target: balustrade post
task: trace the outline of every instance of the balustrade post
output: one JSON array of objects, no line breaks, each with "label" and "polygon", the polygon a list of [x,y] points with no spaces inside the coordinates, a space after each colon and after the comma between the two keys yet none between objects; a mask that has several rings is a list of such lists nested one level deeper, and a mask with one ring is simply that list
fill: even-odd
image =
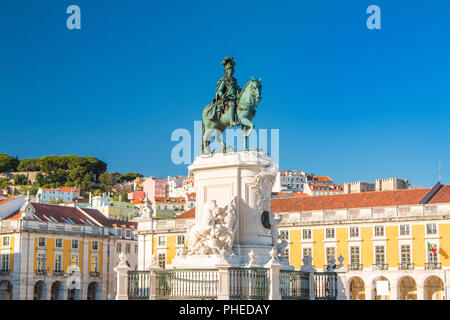
[{"label": "balustrade post", "polygon": [[128,300],[128,272],[129,268],[126,263],[127,258],[126,257],[123,253],[123,252],[119,255],[120,261],[120,262],[114,270],[117,274],[116,289],[116,300]]},{"label": "balustrade post", "polygon": [[149,293],[149,300],[156,300],[157,294],[158,285],[157,272],[158,270],[162,270],[158,265],[154,264],[153,264],[149,266],[148,265],[147,270],[151,272],[150,273],[149,278],[150,276],[149,286],[150,284]]},{"label": "balustrade post", "polygon": [[315,300],[315,275],[314,271],[310,271],[309,273],[308,271],[309,277],[309,299],[311,300]]},{"label": "balustrade post", "polygon": [[230,298],[230,274],[229,270],[231,266],[231,265],[226,262],[220,263],[222,264],[217,265],[218,271],[218,286],[217,299],[220,300],[229,300]]},{"label": "balustrade post", "polygon": [[275,258],[276,257],[272,257],[272,259],[267,263],[263,266],[269,270],[269,280],[268,278],[269,286],[269,295],[268,299],[271,300],[281,300],[280,287],[280,270],[282,266]]},{"label": "balustrade post", "polygon": [[347,300],[346,291],[345,284],[346,286],[347,276],[346,278],[347,273],[347,269],[345,268],[339,268],[335,270],[337,278],[337,300]]}]

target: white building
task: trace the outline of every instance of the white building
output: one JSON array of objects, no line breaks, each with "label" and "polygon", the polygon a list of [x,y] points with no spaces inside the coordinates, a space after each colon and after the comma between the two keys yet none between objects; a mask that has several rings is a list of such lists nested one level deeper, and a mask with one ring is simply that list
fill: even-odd
[{"label": "white building", "polygon": [[38,193],[37,191],[36,198],[38,203],[46,203],[52,200],[56,201],[60,200],[63,203],[67,202],[71,202],[80,197],[80,190],[75,187],[60,187],[56,189],[48,188],[39,188]]},{"label": "white building", "polygon": [[307,176],[304,172],[300,171],[292,170],[285,171],[279,171],[276,177],[276,179],[271,192],[297,192],[301,193],[304,192],[304,186],[307,182]]}]

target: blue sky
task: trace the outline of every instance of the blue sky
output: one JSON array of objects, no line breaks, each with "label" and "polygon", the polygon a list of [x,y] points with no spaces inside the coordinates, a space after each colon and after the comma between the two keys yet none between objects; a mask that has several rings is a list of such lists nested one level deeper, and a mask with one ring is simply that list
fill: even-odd
[{"label": "blue sky", "polygon": [[[443,183],[450,183],[449,111],[450,93],[450,2],[446,0],[425,1],[371,0],[324,1],[154,1],[54,0],[38,1],[6,0],[0,2],[0,105],[1,109],[0,152],[23,158],[70,154],[95,156],[108,163],[110,170],[122,172],[140,172],[147,176],[186,174],[186,165],[173,165],[170,156],[175,143],[170,141],[172,130],[179,128],[193,129],[193,121],[201,119],[201,111],[214,95],[216,82],[223,73],[221,62],[224,56],[235,56],[237,78],[241,88],[252,76],[263,79],[262,101],[254,120],[257,128],[280,129],[280,164],[282,169],[294,169],[331,176],[339,183],[396,176],[409,179],[412,184],[426,187],[435,184],[438,176],[438,162],[441,158]],[[74,31],[66,29],[66,8],[72,3],[81,7],[82,29]],[[381,30],[368,30],[366,9],[371,3],[381,7]]]}]

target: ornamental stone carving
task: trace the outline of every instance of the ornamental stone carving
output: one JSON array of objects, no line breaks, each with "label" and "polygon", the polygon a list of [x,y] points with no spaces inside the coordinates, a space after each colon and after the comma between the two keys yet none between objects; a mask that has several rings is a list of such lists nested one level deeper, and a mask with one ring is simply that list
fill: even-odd
[{"label": "ornamental stone carving", "polygon": [[212,200],[204,204],[202,215],[195,225],[192,226],[188,231],[188,242],[189,246],[187,251],[181,252],[181,255],[207,254],[214,254],[222,257],[229,255],[233,244],[237,218],[237,212],[236,207],[237,197],[235,197],[228,205],[222,208],[217,205],[216,201]]}]

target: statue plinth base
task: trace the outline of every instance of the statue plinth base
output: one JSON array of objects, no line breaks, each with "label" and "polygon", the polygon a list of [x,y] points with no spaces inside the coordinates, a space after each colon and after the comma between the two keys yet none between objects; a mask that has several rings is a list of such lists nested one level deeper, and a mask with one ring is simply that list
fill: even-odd
[{"label": "statue plinth base", "polygon": [[[232,251],[227,253],[227,262],[236,267],[248,265],[249,259],[249,254],[252,250],[256,255],[253,263],[263,266],[271,259],[269,252],[273,249],[278,234],[276,223],[270,213],[270,201],[272,184],[278,171],[278,167],[267,154],[255,151],[241,151],[243,152],[220,153],[212,155],[202,155],[197,157],[189,168],[190,173],[194,174],[194,186],[196,194],[196,203],[195,224],[202,227],[198,230],[208,229],[203,216],[208,214],[208,207],[214,200],[219,208],[223,208],[227,206],[235,199],[236,222],[232,242]],[[173,268],[212,268],[223,261],[217,253],[202,254],[201,251],[188,255],[176,256],[172,263]],[[192,246],[195,239],[191,239],[188,232],[188,245]],[[281,258],[280,263],[290,268],[288,264]],[[220,240],[218,246],[220,251]]]}]

